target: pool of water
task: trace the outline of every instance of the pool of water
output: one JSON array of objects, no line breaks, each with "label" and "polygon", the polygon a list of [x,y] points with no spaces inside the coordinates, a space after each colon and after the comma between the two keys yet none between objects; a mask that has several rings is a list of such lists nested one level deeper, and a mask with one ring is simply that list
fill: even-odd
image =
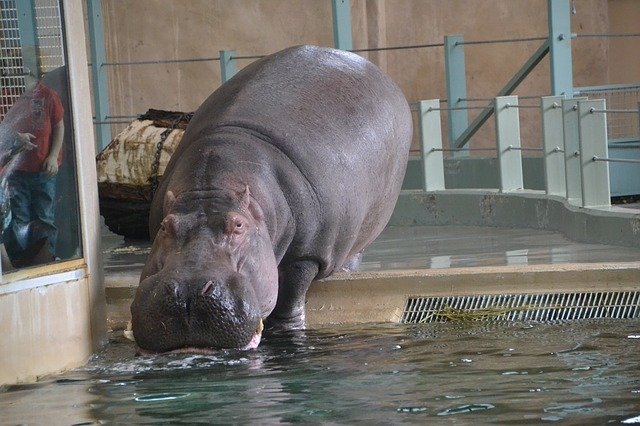
[{"label": "pool of water", "polygon": [[135,358],[133,345],[119,335],[113,335],[109,346],[82,368],[32,384],[6,386],[0,394],[0,424],[118,424],[271,423],[338,424],[454,423],[459,424],[568,422],[572,424],[640,423],[640,320],[593,320],[550,324],[532,323],[489,324],[485,323],[455,323],[410,325],[388,324],[338,326],[292,334],[265,337],[260,347],[250,352],[226,351],[213,356],[172,355]]}]

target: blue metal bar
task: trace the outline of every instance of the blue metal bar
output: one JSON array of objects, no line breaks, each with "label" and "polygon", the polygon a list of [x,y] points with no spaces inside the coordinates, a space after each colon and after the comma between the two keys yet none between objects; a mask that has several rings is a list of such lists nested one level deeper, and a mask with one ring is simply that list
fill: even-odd
[{"label": "blue metal bar", "polygon": [[[545,56],[549,51],[549,42],[545,41],[529,59],[506,85],[499,91],[498,96],[503,96],[510,95],[515,89],[537,65]],[[455,148],[462,148],[469,140],[489,118],[493,113],[494,107],[491,105],[485,108],[455,142]]]},{"label": "blue metal bar", "polygon": [[333,31],[334,35],[334,44],[335,48],[349,51],[353,49],[351,20],[350,5],[350,0],[332,0]]},{"label": "blue metal bar", "polygon": [[34,76],[40,78],[40,70],[37,55],[37,40],[36,23],[34,13],[35,8],[32,0],[25,1],[16,1],[16,6],[21,49],[22,53],[23,68],[32,72]]},{"label": "blue metal bar", "polygon": [[[88,6],[88,15],[91,49],[92,61],[91,61],[95,116],[98,123],[104,123],[109,115],[109,90],[106,69],[104,65],[106,61],[104,30],[102,18],[102,0],[89,0],[87,4]],[[107,146],[111,140],[111,129],[110,124],[96,124],[95,128],[96,134],[96,150],[99,152]]]},{"label": "blue metal bar", "polygon": [[[449,141],[449,146],[455,149],[455,142],[464,132],[468,126],[468,119],[467,102],[463,99],[467,98],[465,60],[463,42],[463,38],[460,34],[451,36],[445,36],[444,43],[446,84],[448,104],[450,111],[448,115]],[[464,151],[460,151],[458,156],[469,156]]]},{"label": "blue metal bar", "polygon": [[235,50],[221,50],[220,53],[221,80],[223,84],[224,83],[233,77],[237,72],[235,56]]},{"label": "blue metal bar", "polygon": [[570,0],[548,0],[548,19],[549,33],[550,53],[551,89],[552,95],[565,95],[569,97],[573,96],[572,60],[571,43],[571,21],[570,23],[571,9]]}]

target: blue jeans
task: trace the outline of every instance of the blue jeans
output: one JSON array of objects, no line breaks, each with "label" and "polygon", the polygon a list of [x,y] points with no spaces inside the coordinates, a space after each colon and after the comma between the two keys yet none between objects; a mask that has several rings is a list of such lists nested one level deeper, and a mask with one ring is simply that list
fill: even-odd
[{"label": "blue jeans", "polygon": [[[34,173],[15,171],[8,178],[11,197],[11,207],[12,221],[7,231],[11,232],[14,240],[22,250],[26,249],[30,241],[47,237],[50,253],[55,254],[57,235],[57,228],[54,223],[55,209],[56,176],[49,176],[42,172]],[[34,231],[38,235],[33,235]]]}]

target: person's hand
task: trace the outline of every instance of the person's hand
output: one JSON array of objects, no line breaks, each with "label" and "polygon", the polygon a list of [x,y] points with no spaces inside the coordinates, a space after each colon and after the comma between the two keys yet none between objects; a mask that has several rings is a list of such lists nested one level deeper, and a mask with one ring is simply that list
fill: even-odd
[{"label": "person's hand", "polygon": [[29,133],[21,133],[17,132],[17,152],[29,151],[37,147],[34,143],[30,141],[36,138],[33,134]]},{"label": "person's hand", "polygon": [[55,158],[51,156],[47,156],[47,157],[44,161],[42,169],[48,176],[54,176],[57,174],[58,170],[58,165],[57,158]]}]

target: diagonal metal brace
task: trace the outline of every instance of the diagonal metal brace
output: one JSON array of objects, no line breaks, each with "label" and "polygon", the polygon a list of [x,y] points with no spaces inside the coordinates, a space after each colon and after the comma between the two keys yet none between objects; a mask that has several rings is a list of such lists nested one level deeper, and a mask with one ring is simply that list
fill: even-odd
[{"label": "diagonal metal brace", "polygon": [[[496,96],[506,96],[511,94],[515,89],[519,85],[550,51],[549,42],[547,39],[527,61],[508,83],[500,90]],[[494,111],[493,104],[486,107],[460,136],[455,142],[455,147],[460,148],[464,147],[470,139],[491,116]]]}]

